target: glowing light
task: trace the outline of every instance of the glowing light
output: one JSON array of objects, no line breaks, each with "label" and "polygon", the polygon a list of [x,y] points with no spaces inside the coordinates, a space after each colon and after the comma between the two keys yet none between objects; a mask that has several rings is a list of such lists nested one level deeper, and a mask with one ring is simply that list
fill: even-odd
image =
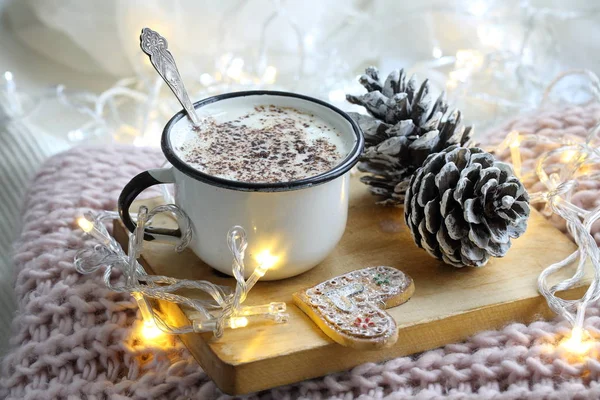
[{"label": "glowing light", "polygon": [[263,75],[262,80],[264,83],[271,84],[275,82],[277,74],[277,69],[273,66],[267,66]]},{"label": "glowing light", "polygon": [[243,70],[244,62],[244,60],[240,58],[234,58],[231,62],[228,68],[226,73],[228,77],[235,80],[239,80],[241,78]]},{"label": "glowing light", "polygon": [[577,152],[573,150],[571,150],[564,152],[561,156],[560,161],[564,163],[568,163],[574,159],[577,153]]},{"label": "glowing light", "polygon": [[508,134],[507,138],[509,142],[509,147],[512,148],[518,148],[520,145],[521,140],[518,131],[512,131]]},{"label": "glowing light", "polygon": [[206,73],[202,73],[200,77],[200,83],[205,86],[208,86],[214,83],[215,80],[210,74]]},{"label": "glowing light", "polygon": [[148,303],[140,292],[134,292],[130,295],[132,295],[136,301],[144,322],[146,324],[156,326],[153,316]]},{"label": "glowing light", "polygon": [[454,79],[450,78],[446,83],[446,87],[448,90],[452,90],[457,88],[458,86],[458,81],[457,81]]},{"label": "glowing light", "polygon": [[279,257],[271,254],[269,250],[265,250],[255,256],[256,259],[259,265],[256,268],[254,272],[260,277],[264,276],[265,273],[276,264],[279,259]]},{"label": "glowing light", "polygon": [[484,57],[482,53],[476,50],[470,49],[459,49],[456,54],[456,67],[459,69],[464,68],[472,70],[479,68],[483,65]]},{"label": "glowing light", "polygon": [[480,68],[483,64],[484,58],[481,52],[471,49],[461,49],[457,51],[455,59],[455,69],[449,72],[448,76],[449,78],[446,84],[447,89],[452,90],[457,88],[459,84],[467,81],[474,71]]},{"label": "glowing light", "polygon": [[85,133],[80,129],[74,129],[76,130],[72,130],[67,133],[68,139],[72,141],[80,141],[84,139],[85,137]]},{"label": "glowing light", "polygon": [[231,329],[236,329],[246,327],[248,324],[248,319],[245,317],[233,317],[229,319],[229,325]]},{"label": "glowing light", "polygon": [[162,330],[160,330],[153,320],[148,321],[144,321],[140,330],[140,336],[146,341],[154,341],[166,335]]},{"label": "glowing light", "polygon": [[439,46],[434,46],[432,50],[432,56],[436,59],[437,59],[441,58],[443,54],[441,48],[437,47]]},{"label": "glowing light", "polygon": [[587,333],[580,328],[574,327],[570,337],[560,343],[559,346],[574,355],[584,355],[588,353],[592,347],[594,341],[588,340],[584,340],[584,336],[589,337]]},{"label": "glowing light", "polygon": [[303,41],[307,49],[309,49],[313,47],[315,38],[314,37],[312,34],[308,34],[304,36]]},{"label": "glowing light", "polygon": [[85,217],[81,217],[77,219],[77,223],[80,228],[85,232],[88,233],[92,231],[94,227],[94,224],[86,218]]},{"label": "glowing light", "polygon": [[23,112],[21,101],[18,95],[16,90],[16,86],[13,75],[11,71],[5,71],[3,75],[5,81],[4,88],[8,98],[10,108],[9,110],[11,114],[16,115],[21,115]]},{"label": "glowing light", "polygon": [[93,221],[93,217],[85,216],[77,218],[76,222],[81,229],[87,234],[91,235],[95,239],[101,242],[104,246],[109,246],[111,242],[110,236],[105,232],[100,231]]},{"label": "glowing light", "polygon": [[567,150],[569,151],[566,151],[561,155],[560,160],[561,162],[566,164],[575,161],[583,160],[585,158],[585,154],[580,154],[578,151],[574,150]]},{"label": "glowing light", "polygon": [[159,339],[163,339],[167,334],[160,329],[157,325],[155,321],[149,308],[149,305],[142,294],[139,292],[133,292],[132,295],[136,301],[140,310],[142,316],[143,322],[140,331],[140,336],[146,341],[156,341]]}]

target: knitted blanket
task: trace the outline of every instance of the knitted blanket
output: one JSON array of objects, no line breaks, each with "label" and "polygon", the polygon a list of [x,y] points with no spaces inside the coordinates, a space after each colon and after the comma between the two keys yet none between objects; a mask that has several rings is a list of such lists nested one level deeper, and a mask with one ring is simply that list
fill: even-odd
[{"label": "knitted blanket", "polygon": [[[163,160],[158,151],[131,147],[87,148],[75,149],[50,159],[37,175],[24,204],[24,229],[15,247],[16,291],[19,309],[14,320],[11,350],[1,363],[0,398],[13,399],[203,399],[228,397],[219,391],[176,337],[156,347],[135,337],[141,318],[130,296],[109,292],[101,282],[101,271],[88,275],[80,275],[74,270],[73,257],[77,249],[94,242],[85,240],[74,223],[75,218],[87,209],[113,209],[120,191],[129,178],[141,170],[159,166]],[[540,321],[527,325],[513,323],[498,331],[482,332],[463,343],[453,344],[415,356],[398,358],[381,364],[365,364],[350,371],[250,395],[250,398],[381,398],[400,399],[416,397],[420,399],[441,398],[453,399],[480,398],[516,399],[521,398],[600,398],[600,363],[595,360],[569,364],[550,352],[556,336],[568,334],[570,328],[563,320],[551,322]],[[585,324],[594,336],[600,337],[599,308],[591,307]]]},{"label": "knitted blanket", "polygon": [[[482,139],[484,146],[496,146],[502,142],[508,133],[514,130],[523,135],[533,135],[541,139],[539,142],[527,141],[523,142],[520,147],[520,152],[522,160],[523,183],[530,193],[548,190],[539,180],[535,171],[536,164],[540,155],[558,147],[543,140],[548,139],[555,143],[562,141],[574,143],[580,143],[584,142],[589,133],[600,121],[600,104],[594,103],[584,106],[571,105],[560,108],[549,108],[513,118],[486,132]],[[571,201],[577,206],[587,210],[594,209],[600,205],[600,181],[596,179],[585,179],[581,177],[578,180],[578,185],[575,189]],[[550,221],[563,232],[567,233],[566,221],[557,215],[550,215]],[[593,224],[591,232],[600,247],[600,221]],[[511,163],[509,148],[496,155],[500,159]],[[600,138],[596,137],[591,144],[598,146]],[[538,210],[542,210],[545,205],[537,203]],[[561,158],[562,163],[569,161]]]}]

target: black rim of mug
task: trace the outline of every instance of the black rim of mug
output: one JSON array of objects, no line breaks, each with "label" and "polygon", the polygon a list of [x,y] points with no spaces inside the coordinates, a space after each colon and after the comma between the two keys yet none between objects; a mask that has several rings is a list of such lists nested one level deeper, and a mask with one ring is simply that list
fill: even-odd
[{"label": "black rim of mug", "polygon": [[241,191],[260,191],[267,192],[296,190],[324,183],[339,177],[351,169],[358,161],[364,147],[364,140],[361,130],[348,114],[334,106],[318,99],[303,95],[289,92],[262,90],[246,91],[234,92],[213,96],[194,103],[196,109],[218,101],[238,97],[268,95],[275,96],[292,97],[315,103],[331,110],[347,120],[352,128],[356,138],[354,146],[343,161],[327,172],[300,180],[288,182],[266,183],[258,183],[235,181],[225,179],[206,174],[192,167],[179,158],[173,150],[170,140],[170,132],[173,126],[181,119],[187,116],[185,110],[181,110],[170,119],[164,128],[161,141],[162,151],[169,162],[177,169],[192,178],[219,187]]}]

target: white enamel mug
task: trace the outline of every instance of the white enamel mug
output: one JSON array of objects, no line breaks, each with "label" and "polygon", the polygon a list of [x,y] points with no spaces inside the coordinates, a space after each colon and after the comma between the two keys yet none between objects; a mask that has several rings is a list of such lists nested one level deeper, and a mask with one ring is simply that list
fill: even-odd
[{"label": "white enamel mug", "polygon": [[[146,171],[133,178],[124,188],[118,202],[120,215],[126,227],[132,231],[136,227],[128,211],[138,193],[153,185],[171,183],[175,184],[175,202],[190,217],[193,227],[193,237],[190,246],[199,258],[218,271],[231,275],[233,258],[227,245],[226,234],[234,225],[240,225],[246,230],[248,241],[245,260],[246,276],[250,275],[256,266],[268,258],[270,267],[263,279],[274,280],[295,276],[316,266],[333,250],[343,235],[347,221],[349,186],[349,171],[356,163],[364,147],[364,140],[359,128],[346,113],[322,101],[298,94],[273,91],[248,91],[219,95],[202,100],[193,104],[200,115],[208,115],[233,107],[272,104],[283,107],[290,107],[309,112],[321,118],[340,133],[346,156],[338,165],[323,174],[291,182],[265,183],[253,183],[234,181],[208,175],[192,167],[180,158],[176,151],[194,132],[190,130],[174,129],[178,120],[187,117],[183,110],[176,114],[165,126],[161,142],[162,150],[172,167]],[[148,229],[145,240],[171,240],[180,235],[180,230]]]}]

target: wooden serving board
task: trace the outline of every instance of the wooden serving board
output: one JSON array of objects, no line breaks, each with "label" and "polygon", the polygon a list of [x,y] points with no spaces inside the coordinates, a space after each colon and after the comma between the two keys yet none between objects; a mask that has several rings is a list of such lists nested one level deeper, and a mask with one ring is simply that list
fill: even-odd
[{"label": "wooden serving board", "polygon": [[[216,339],[210,334],[185,334],[180,338],[221,391],[231,394],[242,394],[266,389],[344,370],[366,362],[378,362],[423,351],[462,340],[482,330],[499,328],[513,321],[528,322],[553,315],[537,291],[537,277],[543,268],[564,258],[575,249],[575,245],[537,212],[532,213],[527,231],[523,237],[513,242],[513,247],[505,258],[492,260],[486,267],[456,269],[433,259],[415,245],[404,222],[402,209],[377,206],[374,199],[354,175],[351,180],[350,208],[347,228],[341,242],[330,256],[315,268],[299,276],[280,281],[259,282],[250,293],[245,304],[249,305],[280,301],[287,302],[290,318],[287,324],[262,324],[234,330],[226,330],[222,339]],[[395,318],[399,329],[399,339],[393,347],[375,351],[361,351],[343,347],[329,339],[292,301],[292,293],[355,269],[379,265],[398,267],[414,279],[416,290],[414,296],[405,304],[387,311]],[[147,242],[141,259],[149,273],[172,276],[177,278],[204,279],[220,284],[233,286],[234,280],[212,269],[198,259],[190,249],[178,255],[170,245]],[[175,323],[187,323],[186,318],[194,316],[192,311],[161,303],[161,307],[169,307],[169,318]],[[115,236],[126,249],[127,236],[122,224],[115,224]],[[562,294],[568,299],[583,295],[584,287],[579,287]],[[159,204],[158,198],[134,203],[132,211],[144,203],[151,208]],[[155,225],[167,225],[172,222],[166,218],[156,221]]]}]

